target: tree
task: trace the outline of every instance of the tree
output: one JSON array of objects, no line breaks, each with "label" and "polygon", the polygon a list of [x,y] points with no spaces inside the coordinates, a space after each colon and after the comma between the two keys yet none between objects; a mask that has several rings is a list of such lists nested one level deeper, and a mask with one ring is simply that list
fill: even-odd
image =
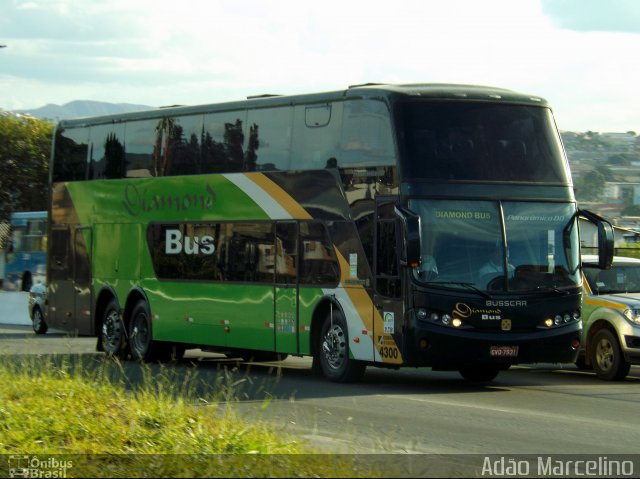
[{"label": "tree", "polygon": [[592,170],[583,177],[576,185],[576,196],[579,201],[597,201],[602,195],[606,182],[606,178],[600,171]]},{"label": "tree", "polygon": [[48,167],[54,126],[52,122],[24,116],[17,116],[0,111],[0,179],[0,221],[8,221],[11,212],[18,211],[27,211],[46,210],[48,201]]}]

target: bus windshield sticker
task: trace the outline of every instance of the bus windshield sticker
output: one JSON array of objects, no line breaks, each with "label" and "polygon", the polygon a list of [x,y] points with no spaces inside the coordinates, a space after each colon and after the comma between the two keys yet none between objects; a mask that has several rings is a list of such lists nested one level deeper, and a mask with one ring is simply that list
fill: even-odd
[{"label": "bus windshield sticker", "polygon": [[357,253],[351,253],[349,256],[350,276],[350,277],[355,278],[357,277],[357,271],[358,257]]}]

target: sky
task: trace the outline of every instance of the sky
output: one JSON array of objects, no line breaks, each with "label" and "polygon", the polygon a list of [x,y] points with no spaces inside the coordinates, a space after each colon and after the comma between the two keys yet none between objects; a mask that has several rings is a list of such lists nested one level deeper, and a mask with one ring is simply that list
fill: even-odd
[{"label": "sky", "polygon": [[0,46],[0,94],[0,110],[33,109],[50,103],[62,104],[79,99],[153,106],[188,105],[238,100],[257,94],[290,94],[337,90],[359,83],[456,83],[498,86],[543,97],[551,103],[560,130],[613,132],[640,131],[640,0],[183,0],[174,3],[161,0],[0,0]]}]

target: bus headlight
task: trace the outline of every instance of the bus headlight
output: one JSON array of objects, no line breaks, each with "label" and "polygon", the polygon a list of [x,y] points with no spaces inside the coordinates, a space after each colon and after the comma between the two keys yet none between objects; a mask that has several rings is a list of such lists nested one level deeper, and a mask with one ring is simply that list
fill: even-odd
[{"label": "bus headlight", "polygon": [[626,309],[623,314],[630,321],[636,324],[640,324],[640,309]]},{"label": "bus headlight", "polygon": [[556,326],[561,326],[565,325],[569,323],[579,322],[581,319],[581,310],[575,310],[571,312],[559,313],[554,315],[546,318],[542,322],[542,326],[548,328]]},{"label": "bus headlight", "polygon": [[428,322],[445,326],[457,328],[464,327],[461,319],[452,317],[451,314],[445,313],[441,313],[434,311],[430,311],[426,309],[422,308],[417,308],[415,311],[416,318],[420,321],[424,322]]}]

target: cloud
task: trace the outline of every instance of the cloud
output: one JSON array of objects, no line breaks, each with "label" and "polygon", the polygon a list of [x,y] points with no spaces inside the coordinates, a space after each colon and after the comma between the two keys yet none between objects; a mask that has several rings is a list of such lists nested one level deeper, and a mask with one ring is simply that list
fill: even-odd
[{"label": "cloud", "polygon": [[[180,3],[142,0],[5,0],[0,21],[0,43],[9,45],[0,51],[0,109],[24,109],[79,99],[151,105],[207,103],[234,100],[261,93],[293,94],[346,88],[350,84],[370,82],[409,83],[441,82],[483,84],[510,88],[546,97],[563,117],[592,123],[590,129],[598,129],[601,118],[614,117],[629,121],[628,129],[640,129],[640,110],[629,101],[627,110],[618,110],[640,81],[634,60],[640,48],[640,35],[612,28],[626,23],[640,8],[620,0],[603,2],[551,0],[398,0],[389,4],[362,0],[310,2],[295,0],[243,0],[192,0]],[[612,115],[590,115],[578,106],[597,101],[601,111],[606,109],[610,97]]]},{"label": "cloud", "polygon": [[640,33],[640,3],[636,0],[541,0],[542,10],[558,27],[577,31],[588,32],[598,31],[603,32],[617,32]]}]

